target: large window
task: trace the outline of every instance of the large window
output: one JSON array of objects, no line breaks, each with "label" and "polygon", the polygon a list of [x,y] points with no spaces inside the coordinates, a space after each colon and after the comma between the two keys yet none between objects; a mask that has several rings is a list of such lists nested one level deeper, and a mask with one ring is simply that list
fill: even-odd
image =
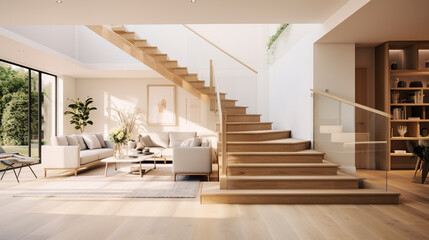
[{"label": "large window", "polygon": [[[0,144],[6,152],[18,152],[27,156],[36,157],[40,157],[41,147],[44,143],[47,143],[51,136],[56,135],[57,128],[56,113],[56,100],[57,80],[56,76],[45,72],[12,63],[0,59]],[[4,169],[4,165],[0,163],[0,171]]]}]

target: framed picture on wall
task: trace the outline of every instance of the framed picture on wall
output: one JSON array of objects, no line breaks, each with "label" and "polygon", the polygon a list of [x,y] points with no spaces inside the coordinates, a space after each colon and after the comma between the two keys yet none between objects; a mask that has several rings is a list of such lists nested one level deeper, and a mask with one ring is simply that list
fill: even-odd
[{"label": "framed picture on wall", "polygon": [[177,125],[176,102],[176,86],[172,85],[147,85],[147,125]]}]

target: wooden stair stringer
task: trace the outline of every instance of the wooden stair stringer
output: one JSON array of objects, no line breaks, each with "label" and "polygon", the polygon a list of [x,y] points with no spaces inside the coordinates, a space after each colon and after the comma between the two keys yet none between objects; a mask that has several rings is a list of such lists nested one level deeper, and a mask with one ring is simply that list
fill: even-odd
[{"label": "wooden stair stringer", "polygon": [[185,80],[185,78],[175,74],[162,64],[162,61],[159,61],[139,47],[135,46],[132,42],[126,39],[120,35],[109,29],[101,25],[86,25],[86,27],[105,39],[125,52],[139,61],[146,65],[177,85],[196,97],[208,104],[210,104],[210,95],[202,93],[196,88],[192,84]]}]

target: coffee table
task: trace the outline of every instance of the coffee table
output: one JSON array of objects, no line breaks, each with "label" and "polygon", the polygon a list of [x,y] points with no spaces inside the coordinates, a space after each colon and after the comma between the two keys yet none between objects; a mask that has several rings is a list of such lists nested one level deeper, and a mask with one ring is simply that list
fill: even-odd
[{"label": "coffee table", "polygon": [[138,157],[134,158],[130,157],[126,157],[122,159],[118,159],[112,156],[113,157],[109,157],[102,160],[100,161],[106,163],[105,171],[105,175],[107,178],[107,174],[108,164],[111,163],[115,163],[115,170],[117,170],[117,163],[139,163],[140,167],[139,165],[140,178],[141,177],[143,176],[142,167],[142,162],[149,160],[152,158],[154,161],[154,169],[156,169],[156,156],[160,153],[154,151],[154,153],[150,155],[139,154],[135,155]]}]

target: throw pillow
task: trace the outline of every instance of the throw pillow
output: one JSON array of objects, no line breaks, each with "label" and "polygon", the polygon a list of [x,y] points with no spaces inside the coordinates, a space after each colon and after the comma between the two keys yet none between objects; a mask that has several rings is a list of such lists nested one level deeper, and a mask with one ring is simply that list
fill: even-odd
[{"label": "throw pillow", "polygon": [[142,151],[145,147],[145,145],[140,142],[137,142],[137,147],[135,148],[139,151]]},{"label": "throw pillow", "polygon": [[201,138],[197,137],[193,138],[191,143],[190,146],[193,147],[197,147],[201,146],[202,141]]},{"label": "throw pillow", "polygon": [[98,139],[102,148],[106,148],[106,146],[103,134],[99,133],[96,133],[95,135]]},{"label": "throw pillow", "polygon": [[[158,132],[156,133],[150,133],[149,135],[152,142],[152,144],[151,146],[155,147],[159,147],[168,148],[169,134],[168,132]],[[148,146],[147,144],[146,146]]]},{"label": "throw pillow", "polygon": [[86,134],[82,136],[89,149],[100,149],[101,147],[101,145],[96,135],[92,134]]},{"label": "throw pillow", "polygon": [[76,136],[65,136],[67,140],[69,146],[80,146],[80,145]]},{"label": "throw pillow", "polygon": [[210,143],[208,139],[202,139],[201,143],[201,147],[209,147],[210,145]]},{"label": "throw pillow", "polygon": [[51,144],[54,146],[68,146],[67,138],[63,136],[55,136],[51,138]]},{"label": "throw pillow", "polygon": [[77,138],[80,145],[82,151],[83,150],[88,149],[86,145],[82,135],[78,135],[75,134],[71,136],[75,136]]},{"label": "throw pillow", "polygon": [[141,137],[141,138],[140,142],[144,145],[150,147],[155,146],[155,145],[152,141],[149,135],[148,135]]},{"label": "throw pillow", "polygon": [[169,140],[170,138],[169,145],[170,148],[179,147],[183,141],[189,138],[197,137],[196,136],[196,132],[170,132],[169,135]]},{"label": "throw pillow", "polygon": [[193,138],[189,138],[185,140],[180,144],[180,147],[190,147],[191,144],[193,140]]}]

